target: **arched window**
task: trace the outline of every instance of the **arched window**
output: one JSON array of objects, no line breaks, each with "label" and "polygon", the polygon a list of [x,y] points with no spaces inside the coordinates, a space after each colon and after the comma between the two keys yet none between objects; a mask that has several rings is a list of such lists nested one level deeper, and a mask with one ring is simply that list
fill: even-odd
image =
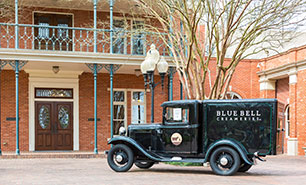
[{"label": "arched window", "polygon": [[286,137],[290,137],[290,108],[288,104],[285,109],[285,127]]},{"label": "arched window", "polygon": [[242,97],[238,94],[234,92],[227,92],[225,98],[226,99],[242,99]]}]

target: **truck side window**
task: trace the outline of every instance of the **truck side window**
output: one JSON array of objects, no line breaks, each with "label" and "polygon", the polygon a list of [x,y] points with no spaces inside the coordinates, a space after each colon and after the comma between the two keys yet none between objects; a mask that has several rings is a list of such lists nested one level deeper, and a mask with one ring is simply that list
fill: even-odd
[{"label": "truck side window", "polygon": [[167,106],[166,111],[164,117],[165,117],[165,121],[168,123],[188,123],[189,121],[189,109],[185,108],[168,107]]}]

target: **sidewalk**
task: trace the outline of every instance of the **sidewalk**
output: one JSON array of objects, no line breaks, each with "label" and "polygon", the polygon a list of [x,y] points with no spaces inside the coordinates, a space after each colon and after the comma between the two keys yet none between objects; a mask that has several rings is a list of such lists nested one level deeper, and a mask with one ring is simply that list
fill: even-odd
[{"label": "sidewalk", "polygon": [[51,151],[36,151],[34,152],[21,152],[20,155],[16,155],[16,153],[14,152],[2,152],[2,155],[0,155],[0,159],[26,159],[45,158],[105,158],[106,156],[104,151],[99,152],[99,154],[94,154],[94,152],[92,151],[55,151],[57,152]]}]

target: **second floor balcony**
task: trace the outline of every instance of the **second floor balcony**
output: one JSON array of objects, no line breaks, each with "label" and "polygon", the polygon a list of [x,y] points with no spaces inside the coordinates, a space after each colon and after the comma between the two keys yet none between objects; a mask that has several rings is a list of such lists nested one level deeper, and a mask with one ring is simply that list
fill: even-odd
[{"label": "second floor balcony", "polygon": [[[108,29],[102,29],[84,28],[60,26],[51,26],[42,24],[38,25],[22,24],[18,24],[0,23],[0,48],[13,49],[22,49],[46,51],[80,52],[93,52],[107,54],[130,55],[145,55],[151,44],[155,44],[161,55],[168,56],[168,50],[166,49],[166,45],[161,37],[165,37],[165,34],[150,32],[137,31],[122,29],[116,29],[112,30]],[[17,28],[17,34],[15,33]],[[95,49],[95,44],[96,46],[96,52]]]},{"label": "second floor balcony", "polygon": [[[7,53],[11,51],[21,52],[25,54],[32,52],[42,54],[50,53],[62,55],[89,55],[93,56],[114,55],[124,58],[129,55],[138,58],[142,58],[149,49],[151,44],[155,44],[161,55],[165,56],[169,56],[169,52],[165,43],[167,37],[167,33],[157,33],[153,31],[144,29],[145,25],[151,25],[151,19],[146,17],[143,13],[138,12],[139,8],[136,1],[124,0],[64,0],[60,1],[46,0],[19,0],[15,1],[8,1],[6,13],[7,17],[0,16],[0,54]],[[13,57],[1,57],[9,59]],[[134,12],[133,16],[130,11]]]}]

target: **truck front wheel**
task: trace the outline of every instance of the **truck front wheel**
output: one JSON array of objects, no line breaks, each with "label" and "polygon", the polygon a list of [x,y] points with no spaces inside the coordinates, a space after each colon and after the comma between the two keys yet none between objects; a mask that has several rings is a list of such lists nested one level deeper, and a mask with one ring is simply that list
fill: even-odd
[{"label": "truck front wheel", "polygon": [[232,175],[237,172],[240,166],[240,157],[238,153],[233,149],[229,147],[220,147],[213,151],[213,152],[210,158],[210,165],[215,174],[226,176]]},{"label": "truck front wheel", "polygon": [[113,146],[110,150],[108,154],[107,159],[109,165],[114,171],[119,172],[125,172],[129,170],[132,166],[134,161],[134,156],[132,150],[127,146],[123,144],[120,144]]}]

